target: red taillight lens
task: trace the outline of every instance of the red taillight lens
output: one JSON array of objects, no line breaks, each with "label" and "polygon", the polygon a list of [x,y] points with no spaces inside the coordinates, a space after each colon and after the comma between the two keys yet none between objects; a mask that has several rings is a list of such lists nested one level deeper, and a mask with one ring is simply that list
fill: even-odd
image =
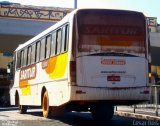
[{"label": "red taillight lens", "polygon": [[120,81],[120,79],[121,81],[120,76],[114,75],[109,75],[111,76],[107,76],[107,81]]},{"label": "red taillight lens", "polygon": [[76,82],[76,61],[70,61],[70,78],[71,82]]}]

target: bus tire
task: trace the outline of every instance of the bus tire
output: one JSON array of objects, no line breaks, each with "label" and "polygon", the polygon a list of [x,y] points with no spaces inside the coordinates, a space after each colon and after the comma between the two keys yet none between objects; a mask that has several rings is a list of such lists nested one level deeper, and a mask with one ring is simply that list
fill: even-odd
[{"label": "bus tire", "polygon": [[46,90],[43,96],[43,97],[42,101],[43,99],[42,104],[43,117],[48,118],[49,117],[51,112],[50,113],[51,110],[49,106],[49,98],[48,93]]},{"label": "bus tire", "polygon": [[114,111],[114,106],[109,104],[101,103],[102,104],[97,104],[92,107],[91,110],[92,116],[95,121],[99,123],[106,123],[112,119]]},{"label": "bus tire", "polygon": [[27,106],[21,105],[19,105],[19,110],[20,114],[25,114],[27,111]]}]

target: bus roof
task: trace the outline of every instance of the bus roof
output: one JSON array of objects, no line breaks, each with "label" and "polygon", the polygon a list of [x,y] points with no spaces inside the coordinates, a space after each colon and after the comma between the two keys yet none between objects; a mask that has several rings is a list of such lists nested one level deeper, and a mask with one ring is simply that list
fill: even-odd
[{"label": "bus roof", "polygon": [[140,15],[145,17],[143,13],[141,12],[134,11],[128,10],[123,10],[107,9],[96,9],[98,8],[94,9],[85,8],[83,9],[76,9],[71,12],[67,15],[60,21],[48,28],[44,31],[34,37],[23,44],[20,44],[15,51],[15,52],[27,46],[28,45],[29,45],[35,42],[36,41],[40,40],[42,37],[51,32],[56,28],[57,28],[65,23],[69,22],[69,18],[72,17],[79,12],[84,11],[89,11],[87,12],[92,11],[90,12],[99,11],[108,11],[110,13],[116,12],[117,13],[132,13],[132,14],[136,13]]}]

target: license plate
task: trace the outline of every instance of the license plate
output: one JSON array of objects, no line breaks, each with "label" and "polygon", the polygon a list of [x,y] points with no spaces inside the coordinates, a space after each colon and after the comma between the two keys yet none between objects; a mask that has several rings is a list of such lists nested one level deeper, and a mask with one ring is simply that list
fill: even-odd
[{"label": "license plate", "polygon": [[121,81],[120,76],[114,75],[109,75],[111,76],[107,76],[107,81],[120,81],[120,79]]}]

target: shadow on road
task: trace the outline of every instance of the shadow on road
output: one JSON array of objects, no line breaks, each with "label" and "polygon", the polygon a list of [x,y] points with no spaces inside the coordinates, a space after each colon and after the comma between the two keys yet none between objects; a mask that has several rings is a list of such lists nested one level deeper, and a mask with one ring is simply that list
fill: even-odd
[{"label": "shadow on road", "polygon": [[[39,126],[45,125],[46,126],[54,125],[69,126],[104,126],[133,126],[134,124],[134,122],[138,121],[142,123],[143,123],[143,120],[139,120],[134,118],[130,118],[118,116],[113,116],[112,120],[108,122],[105,124],[98,123],[94,121],[90,113],[88,112],[82,112],[84,113],[76,112],[71,112],[64,115],[60,117],[52,117],[48,119],[43,118],[42,115],[42,110],[40,109],[28,109],[28,112],[25,114],[23,114],[24,117],[26,114],[26,119],[28,114],[29,116],[30,114],[32,119],[33,117],[33,120],[22,120],[21,123],[25,124],[27,124],[23,126],[28,126],[29,121],[32,125],[32,122],[36,124],[35,126],[37,126],[37,122]],[[5,108],[0,108],[1,116],[3,116],[3,112],[16,111],[14,112],[18,113],[18,108],[16,107],[9,107]],[[147,123],[146,120],[145,122]],[[148,124],[147,126],[149,126]]]},{"label": "shadow on road", "polygon": [[[135,119],[131,118],[117,116],[113,116],[113,119],[105,124],[98,123],[94,121],[90,113],[81,113],[75,112],[71,112],[69,113],[68,113],[60,117],[53,117],[49,118],[49,121],[54,122],[59,122],[67,124],[73,126],[104,126],[102,125],[107,126],[133,126],[133,120]],[[32,114],[30,115],[42,117],[42,112],[29,112],[26,114]]]},{"label": "shadow on road", "polygon": [[0,112],[5,111],[11,111],[18,110],[18,107],[0,107]]}]

